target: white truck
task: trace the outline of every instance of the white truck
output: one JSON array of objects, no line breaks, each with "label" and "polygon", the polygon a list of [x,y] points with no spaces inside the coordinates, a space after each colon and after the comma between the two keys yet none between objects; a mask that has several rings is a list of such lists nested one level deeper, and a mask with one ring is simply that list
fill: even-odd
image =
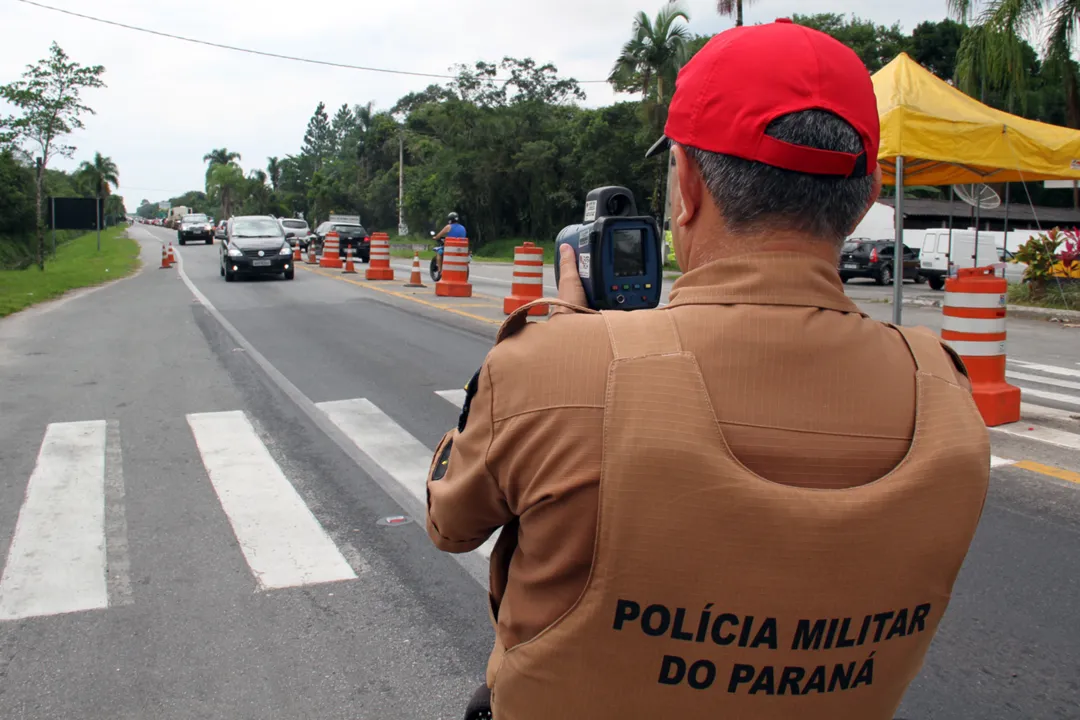
[{"label": "white truck", "polygon": [[979,232],[977,240],[975,229],[951,230],[951,247],[950,246],[950,231],[946,229],[926,229],[921,246],[920,261],[920,274],[927,279],[931,289],[938,290],[943,289],[950,272],[950,264],[957,269],[996,265],[1004,262],[1003,250],[998,248],[993,235]]}]

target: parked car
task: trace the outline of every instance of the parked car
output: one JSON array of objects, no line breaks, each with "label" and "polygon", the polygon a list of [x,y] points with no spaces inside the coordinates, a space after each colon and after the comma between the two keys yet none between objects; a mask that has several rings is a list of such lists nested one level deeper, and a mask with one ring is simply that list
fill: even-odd
[{"label": "parked car", "polygon": [[204,214],[191,214],[183,216],[180,222],[177,232],[179,245],[185,245],[188,240],[201,240],[206,244],[213,244],[214,228],[209,218]]},{"label": "parked car", "polygon": [[[887,285],[893,281],[894,261],[894,240],[887,240],[848,239],[842,247],[839,269],[841,280],[846,283],[850,278],[870,278],[880,285]],[[918,252],[905,245],[903,249],[903,279],[923,282],[923,277],[920,272],[920,262]]]},{"label": "parked car", "polygon": [[220,274],[228,282],[234,281],[237,276],[260,274],[283,274],[286,280],[293,280],[295,269],[292,262],[293,250],[277,220],[269,216],[242,216],[231,218],[227,224],[226,239],[221,243],[220,258]]},{"label": "parked car", "polygon": [[997,248],[999,262],[1004,264],[1004,275],[1007,281],[1011,283],[1022,283],[1024,279],[1024,275],[1028,266],[1022,262],[1014,262],[1014,253],[1004,248]]},{"label": "parked car", "polygon": [[307,250],[308,238],[311,233],[307,220],[291,218],[280,218],[279,221],[287,239],[294,244],[299,244],[302,250]]},{"label": "parked car", "polygon": [[343,255],[348,247],[353,247],[354,257],[365,263],[370,261],[370,238],[363,226],[350,224],[332,223],[328,221],[319,225],[314,232],[313,239],[316,244],[317,251],[321,253],[323,243],[327,234],[333,231],[338,232],[340,249]]}]

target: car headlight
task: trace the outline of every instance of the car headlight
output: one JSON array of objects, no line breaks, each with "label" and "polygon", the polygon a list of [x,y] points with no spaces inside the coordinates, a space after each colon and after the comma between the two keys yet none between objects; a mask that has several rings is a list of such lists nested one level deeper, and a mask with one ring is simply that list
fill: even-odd
[{"label": "car headlight", "polygon": [[289,244],[287,243],[283,245],[279,252],[279,255],[291,255],[293,251]]},{"label": "car headlight", "polygon": [[230,245],[227,251],[228,256],[233,257],[241,257],[243,254],[241,250],[235,246]]}]

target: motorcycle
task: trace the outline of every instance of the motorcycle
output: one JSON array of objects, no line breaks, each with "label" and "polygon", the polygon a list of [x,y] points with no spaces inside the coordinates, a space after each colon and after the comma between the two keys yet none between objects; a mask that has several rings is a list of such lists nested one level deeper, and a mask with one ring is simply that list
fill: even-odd
[{"label": "motorcycle", "polygon": [[[437,282],[441,281],[442,273],[439,267],[439,258],[443,256],[445,245],[437,245],[434,249],[435,254],[432,258],[429,265],[429,273],[432,281]],[[466,279],[468,279],[471,269],[472,254],[470,250],[469,257],[470,263],[466,271]],[[434,238],[435,232],[431,230],[430,235]]]}]

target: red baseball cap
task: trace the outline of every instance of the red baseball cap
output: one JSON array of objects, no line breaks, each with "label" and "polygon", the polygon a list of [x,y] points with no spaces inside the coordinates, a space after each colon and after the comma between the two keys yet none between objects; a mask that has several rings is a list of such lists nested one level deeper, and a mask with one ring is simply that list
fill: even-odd
[{"label": "red baseball cap", "polygon": [[[710,152],[721,153],[801,173],[862,178],[875,172],[880,138],[879,115],[870,73],[855,52],[830,36],[781,18],[773,24],[732,28],[712,38],[679,72],[663,136],[646,154],[647,158],[669,148],[671,141]],[[832,112],[850,124],[862,137],[863,151],[856,154],[824,150],[788,143],[766,135],[766,129],[773,120],[791,113],[815,109]]]}]

